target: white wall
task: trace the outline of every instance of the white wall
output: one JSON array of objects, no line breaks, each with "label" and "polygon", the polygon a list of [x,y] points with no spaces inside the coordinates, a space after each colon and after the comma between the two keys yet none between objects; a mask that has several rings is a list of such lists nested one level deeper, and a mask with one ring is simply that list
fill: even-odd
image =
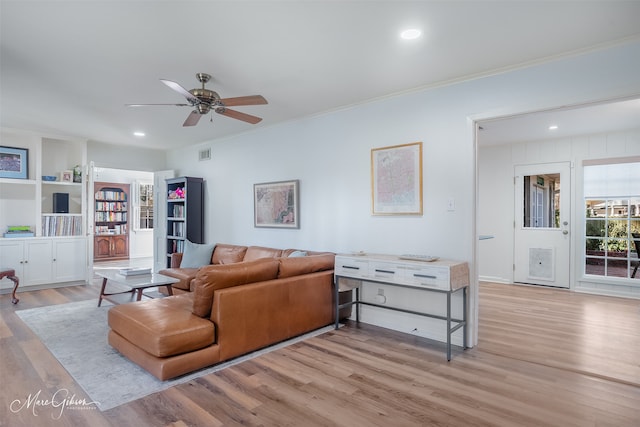
[{"label": "white wall", "polygon": [[[477,244],[475,226],[475,148],[472,118],[480,119],[640,93],[640,41],[622,46],[493,76],[443,87],[427,89],[293,122],[258,127],[255,131],[168,153],[167,166],[179,175],[203,176],[206,180],[206,241],[304,248],[342,252],[360,250],[369,252],[434,254],[470,262],[473,283],[471,307],[472,328],[476,325],[475,248]],[[370,150],[374,148],[423,140],[424,190],[424,215],[420,217],[373,217],[370,211]],[[299,178],[301,187],[301,228],[297,230],[257,229],[253,227],[252,184]],[[419,322],[425,336],[435,337],[442,324],[405,315],[402,330],[411,331]],[[197,162],[197,151],[208,146],[212,148],[212,160]],[[456,211],[447,211],[448,198],[455,199]],[[380,318],[373,315],[364,319],[374,324]]]},{"label": "white wall", "polygon": [[87,159],[89,162],[93,161],[96,166],[100,167],[120,169],[124,170],[143,171],[153,172],[165,169],[165,162],[166,156],[164,150],[155,150],[146,148],[134,147],[89,141],[87,144]]},{"label": "white wall", "polygon": [[[494,239],[482,241],[479,246],[479,276],[483,280],[505,283],[512,283],[513,279],[514,201],[514,189],[513,178],[515,165],[568,161],[573,163],[574,167],[572,171],[573,191],[571,198],[572,225],[571,230],[571,254],[573,268],[570,274],[570,288],[580,291],[622,296],[640,297],[640,288],[630,285],[621,279],[611,278],[585,279],[582,255],[584,248],[582,238],[584,232],[583,161],[588,160],[640,156],[640,129],[633,130],[515,144],[484,147],[479,150],[478,159],[479,200],[478,221],[479,233],[495,235]],[[558,267],[571,268],[567,265]]]}]

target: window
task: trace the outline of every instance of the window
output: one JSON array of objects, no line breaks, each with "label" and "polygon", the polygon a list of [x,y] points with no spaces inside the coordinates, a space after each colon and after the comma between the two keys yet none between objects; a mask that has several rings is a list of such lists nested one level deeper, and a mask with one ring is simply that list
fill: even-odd
[{"label": "window", "polygon": [[[640,178],[640,163],[619,163],[603,165],[589,165],[584,167],[585,219],[585,274],[610,277],[631,278],[638,261],[638,249],[635,245],[633,233],[640,233]],[[640,272],[632,278],[640,280]]]},{"label": "window", "polygon": [[523,223],[525,228],[559,228],[560,206],[560,174],[549,174],[545,175],[524,176],[524,202]]},{"label": "window", "polygon": [[135,201],[136,205],[134,207],[137,229],[140,230],[153,229],[153,184],[137,182],[135,188],[137,189],[137,193]]}]

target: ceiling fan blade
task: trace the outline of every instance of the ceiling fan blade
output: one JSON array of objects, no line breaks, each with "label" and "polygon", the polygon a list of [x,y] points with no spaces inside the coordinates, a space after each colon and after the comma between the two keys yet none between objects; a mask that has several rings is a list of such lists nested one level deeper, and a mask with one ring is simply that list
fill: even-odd
[{"label": "ceiling fan blade", "polygon": [[125,104],[125,106],[130,107],[136,107],[155,106],[190,106],[190,104]]},{"label": "ceiling fan blade", "polygon": [[160,78],[161,82],[162,82],[170,88],[179,93],[185,97],[191,102],[195,103],[199,103],[199,99],[194,96],[187,90],[177,83],[169,80],[161,79]]},{"label": "ceiling fan blade", "polygon": [[255,105],[259,105],[268,104],[267,100],[263,96],[259,95],[254,95],[252,96],[246,96],[229,98],[225,98],[220,100],[225,106],[236,106]]},{"label": "ceiling fan blade", "polygon": [[224,115],[229,117],[247,122],[252,124],[256,124],[260,122],[262,118],[226,108],[216,108],[216,113]]},{"label": "ceiling fan blade", "polygon": [[184,127],[189,126],[195,126],[199,121],[202,115],[203,114],[201,114],[194,110],[195,111],[192,111],[183,124]]}]

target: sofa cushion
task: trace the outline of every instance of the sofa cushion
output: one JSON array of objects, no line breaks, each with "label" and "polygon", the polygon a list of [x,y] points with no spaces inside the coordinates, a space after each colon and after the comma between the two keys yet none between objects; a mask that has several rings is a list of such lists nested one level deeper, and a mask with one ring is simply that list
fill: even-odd
[{"label": "sofa cushion", "polygon": [[243,261],[251,261],[256,259],[265,258],[276,258],[281,256],[283,250],[279,249],[256,246],[249,246],[244,256]]},{"label": "sofa cushion", "polygon": [[193,243],[188,240],[185,240],[185,245],[183,255],[180,266],[182,268],[199,268],[206,265],[210,265],[214,248],[214,244],[201,244]]},{"label": "sofa cushion", "polygon": [[179,282],[172,284],[172,288],[175,288],[185,290],[190,290],[190,284],[197,274],[199,268],[169,268],[158,271],[160,274],[175,278],[179,280]]},{"label": "sofa cushion", "polygon": [[227,244],[217,244],[214,249],[212,257],[211,264],[229,264],[233,263],[242,262],[244,258],[246,252],[248,248],[246,246],[242,246]]},{"label": "sofa cushion", "polygon": [[177,296],[119,305],[110,308],[108,314],[108,323],[111,329],[124,338],[155,357],[167,357],[194,351],[215,344],[215,326],[213,322],[196,316],[191,312],[192,302],[192,294],[183,294]]},{"label": "sofa cushion", "polygon": [[278,259],[264,258],[252,261],[223,265],[210,265],[201,268],[196,276],[195,281],[193,308],[193,314],[205,318],[210,317],[214,296],[214,290],[245,284],[275,279],[278,275],[279,265]]},{"label": "sofa cushion", "polygon": [[289,277],[321,271],[334,269],[335,258],[335,254],[322,254],[300,257],[283,257],[279,259],[279,269],[278,278],[282,278]]}]

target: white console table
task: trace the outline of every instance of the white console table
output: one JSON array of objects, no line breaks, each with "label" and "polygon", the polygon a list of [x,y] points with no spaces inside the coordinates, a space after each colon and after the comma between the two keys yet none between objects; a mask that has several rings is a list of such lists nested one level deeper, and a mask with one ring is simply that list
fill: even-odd
[{"label": "white console table", "polygon": [[[355,255],[336,255],[335,260],[335,282],[334,286],[336,306],[335,329],[339,327],[339,314],[340,308],[356,306],[356,323],[360,320],[359,306],[365,305],[429,317],[446,321],[447,333],[447,360],[451,361],[451,334],[463,327],[463,348],[467,349],[467,290],[469,286],[469,268],[466,262],[447,260],[440,260],[429,262],[405,260],[393,255],[353,254]],[[394,286],[414,288],[427,292],[434,292],[445,293],[447,298],[446,316],[439,315],[369,302],[360,300],[360,289],[365,282],[380,283]],[[339,305],[340,278],[359,280],[359,284],[355,289],[355,300]],[[461,291],[463,294],[462,319],[452,318],[452,294]]]}]

